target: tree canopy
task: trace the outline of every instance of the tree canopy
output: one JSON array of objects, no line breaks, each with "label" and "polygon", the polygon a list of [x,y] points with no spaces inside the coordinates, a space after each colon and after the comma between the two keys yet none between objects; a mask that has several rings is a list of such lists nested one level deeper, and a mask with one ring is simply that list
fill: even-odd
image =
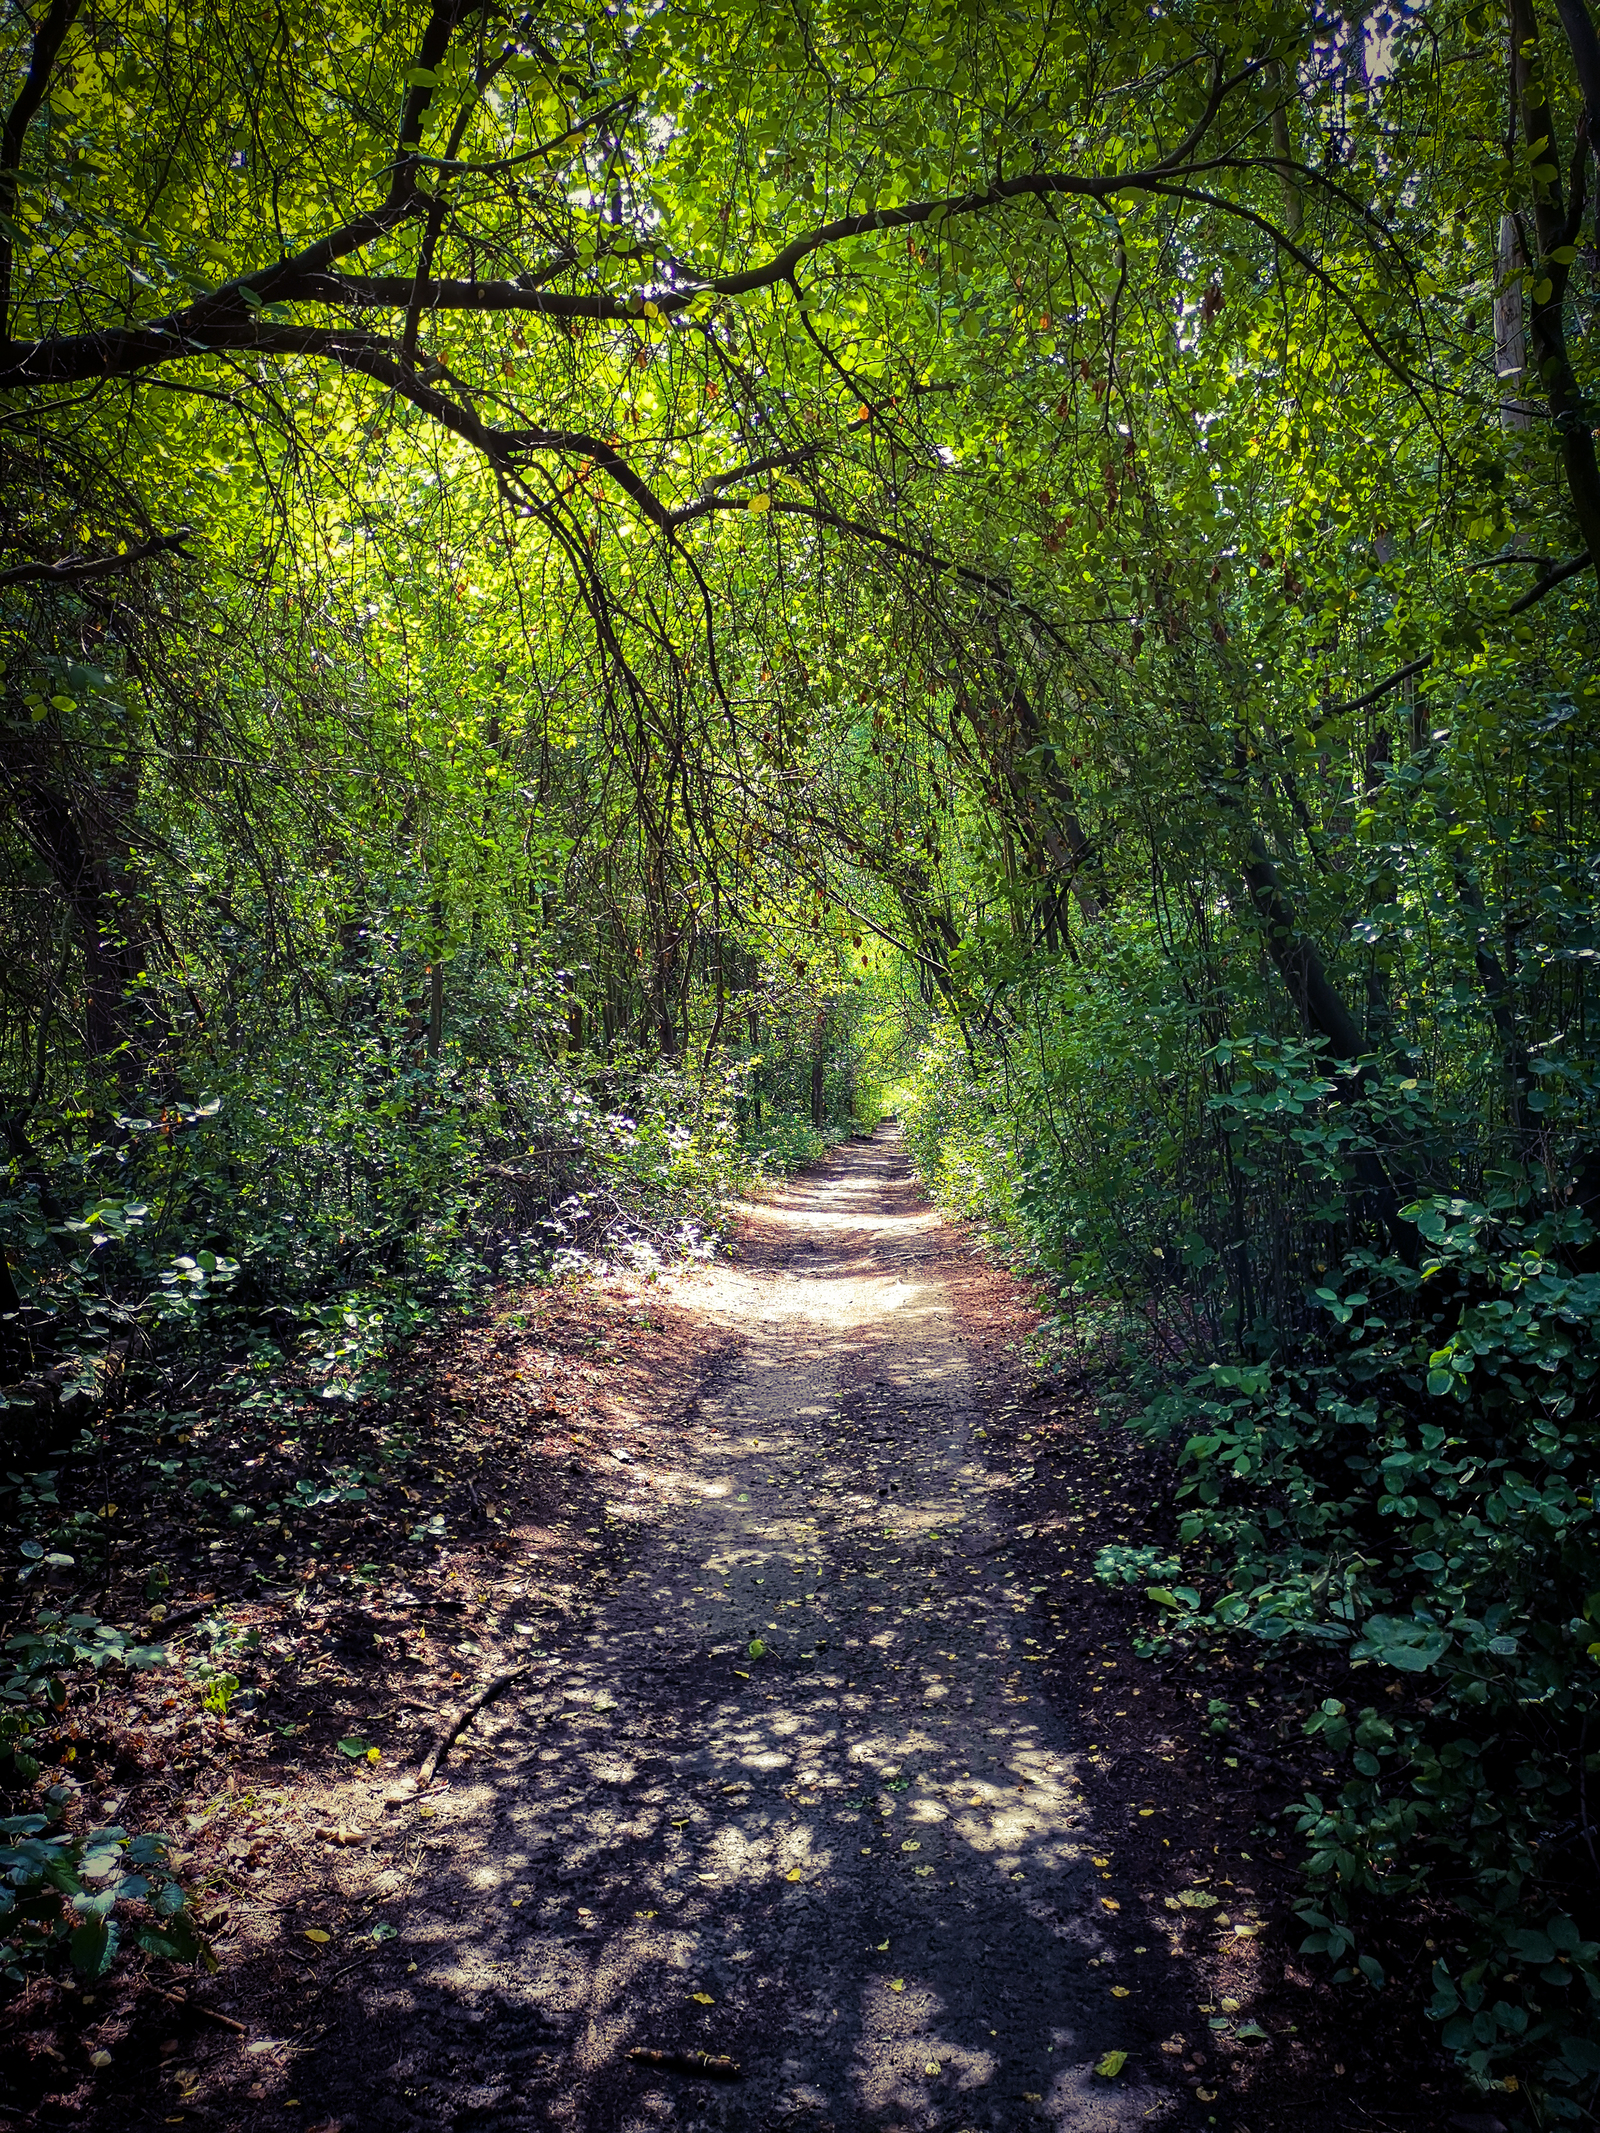
[{"label": "tree canopy", "polygon": [[[997,1225],[1068,1306],[1139,1329],[1156,1430],[1189,1447],[1188,1584],[1152,1581],[1162,1640],[1285,1636],[1427,1678],[1440,1713],[1359,1741],[1343,1800],[1306,1812],[1315,1936],[1338,1962],[1378,1894],[1477,1888],[1481,1953],[1438,1977],[1438,2019],[1482,2082],[1520,2067],[1555,2116],[1587,2113],[1600,2066],[1592,1947],[1540,2001],[1524,1936],[1562,1950],[1594,1865],[1566,1777],[1592,1707],[1594,1343],[1600,1293],[1594,1025],[1599,478],[1594,441],[1600,47],[1583,0],[1284,7],[691,0],[520,13],[486,0],[391,6],[44,0],[8,19],[0,153],[1,1093],[9,1151],[5,1358],[19,1441],[159,1398],[181,1344],[214,1339],[265,1372],[300,1359],[351,1400],[420,1308],[508,1262],[694,1230],[743,1163],[900,1102],[937,1188]],[[1445,1714],[1524,1757],[1514,1811],[1479,1753],[1443,1769]]]}]

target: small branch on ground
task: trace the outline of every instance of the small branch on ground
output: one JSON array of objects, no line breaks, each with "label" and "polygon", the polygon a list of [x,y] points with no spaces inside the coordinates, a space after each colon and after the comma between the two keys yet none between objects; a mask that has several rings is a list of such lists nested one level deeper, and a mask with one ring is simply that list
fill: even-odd
[{"label": "small branch on ground", "polygon": [[442,1759],[461,1733],[481,1709],[505,1688],[528,1672],[528,1667],[523,1665],[493,1677],[452,1717],[433,1743],[419,1771],[417,1785],[419,1792],[430,1783]]}]

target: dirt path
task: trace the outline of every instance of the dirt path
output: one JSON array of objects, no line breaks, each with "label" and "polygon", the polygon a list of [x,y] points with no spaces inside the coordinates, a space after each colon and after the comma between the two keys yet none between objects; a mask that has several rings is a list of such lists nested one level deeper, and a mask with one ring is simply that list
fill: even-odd
[{"label": "dirt path", "polygon": [[[746,1229],[741,1260],[676,1280],[676,1300],[740,1336],[737,1359],[670,1463],[618,1458],[608,1516],[633,1532],[620,1589],[595,1610],[578,1648],[543,1662],[480,1726],[493,1753],[416,1808],[420,1874],[387,1984],[372,1979],[363,2032],[345,2032],[340,2062],[306,2069],[304,2104],[362,2129],[420,2124],[601,2128],[1096,2128],[1185,2121],[1188,2098],[1147,2085],[1154,2041],[1178,2020],[1161,1950],[1117,1946],[1109,1864],[1074,1775],[1081,1745],[1030,1677],[1030,1592],[1005,1557],[1012,1468],[991,1463],[948,1291],[953,1239],[912,1183],[896,1138],[886,1130],[764,1206]],[[633,2048],[732,2055],[744,2079],[726,2084],[627,2061]],[[1130,2055],[1119,2078],[1092,2071],[1114,2049]]]}]

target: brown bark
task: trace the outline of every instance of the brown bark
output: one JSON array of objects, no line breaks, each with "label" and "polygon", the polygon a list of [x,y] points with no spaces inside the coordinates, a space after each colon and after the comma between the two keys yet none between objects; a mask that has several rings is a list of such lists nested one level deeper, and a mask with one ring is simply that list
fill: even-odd
[{"label": "brown bark", "polygon": [[1569,356],[1563,314],[1570,269],[1553,255],[1575,241],[1582,214],[1585,156],[1580,153],[1573,166],[1574,200],[1570,216],[1564,200],[1552,114],[1541,78],[1537,21],[1532,0],[1508,0],[1512,85],[1518,123],[1528,147],[1544,144],[1533,157],[1531,218],[1536,245],[1523,248],[1532,255],[1535,293],[1530,312],[1532,348],[1536,370],[1558,438],[1570,501],[1591,562],[1600,576],[1600,475],[1590,422]]},{"label": "brown bark", "polygon": [[85,964],[85,1039],[92,1057],[118,1056],[118,1072],[125,1080],[136,1065],[129,1047],[136,1034],[150,1037],[165,1021],[143,984],[145,960],[138,913],[133,898],[109,860],[91,847],[92,830],[61,792],[42,782],[29,782],[20,792],[21,824],[74,915]]},{"label": "brown bark", "polygon": [[1264,942],[1308,1034],[1324,1037],[1335,1059],[1354,1062],[1366,1049],[1364,1033],[1330,979],[1316,945],[1301,932],[1260,832],[1251,830],[1243,872],[1252,905],[1261,923]]}]

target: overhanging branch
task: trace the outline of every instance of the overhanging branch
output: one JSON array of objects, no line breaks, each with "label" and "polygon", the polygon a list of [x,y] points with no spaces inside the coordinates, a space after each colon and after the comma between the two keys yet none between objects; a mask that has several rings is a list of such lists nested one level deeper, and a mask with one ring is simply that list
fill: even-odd
[{"label": "overhanging branch", "polygon": [[192,538],[192,529],[184,525],[171,534],[157,536],[137,547],[108,556],[93,558],[67,556],[53,563],[32,562],[0,570],[0,587],[31,582],[40,582],[56,585],[76,584],[128,570],[156,555],[171,553],[186,556],[185,542]]}]

